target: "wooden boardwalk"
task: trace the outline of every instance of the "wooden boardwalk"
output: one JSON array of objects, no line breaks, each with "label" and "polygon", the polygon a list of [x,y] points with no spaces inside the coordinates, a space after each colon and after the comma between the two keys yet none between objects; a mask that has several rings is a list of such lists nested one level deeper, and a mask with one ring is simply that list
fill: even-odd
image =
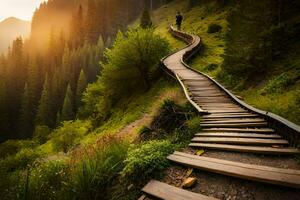
[{"label": "wooden boardwalk", "polygon": [[[300,152],[296,147],[299,141],[300,129],[298,126],[278,116],[254,108],[241,101],[217,82],[208,76],[189,67],[183,61],[190,59],[200,48],[201,42],[199,37],[176,31],[171,27],[171,33],[176,37],[186,41],[189,45],[185,48],[163,59],[162,63],[166,72],[178,80],[188,100],[199,112],[203,114],[203,120],[200,124],[204,131],[196,134],[189,146],[197,148],[212,149],[224,151],[244,152],[260,154],[273,154],[277,155],[284,154],[299,154]],[[287,186],[289,187],[300,188],[300,171],[296,170],[289,170],[256,165],[252,165],[219,159],[198,156],[176,152],[168,157],[168,159],[178,164],[198,169],[235,177],[267,183]],[[181,189],[175,191],[167,186],[165,196],[159,196],[158,188],[161,184],[157,182],[151,182],[151,184],[146,186],[143,191],[148,194],[163,199],[178,199],[172,197],[172,193],[178,196],[186,192]]]}]

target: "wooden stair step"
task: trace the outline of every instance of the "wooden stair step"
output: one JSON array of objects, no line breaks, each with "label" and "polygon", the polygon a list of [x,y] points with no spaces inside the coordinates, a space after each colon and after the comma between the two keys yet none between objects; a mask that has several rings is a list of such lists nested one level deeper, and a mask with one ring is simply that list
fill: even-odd
[{"label": "wooden stair step", "polygon": [[248,114],[247,113],[240,115],[229,115],[226,113],[224,114],[209,115],[205,115],[201,117],[204,119],[225,119],[240,118],[255,118],[259,117],[258,115]]},{"label": "wooden stair step", "polygon": [[192,92],[193,91],[222,91],[216,87],[200,87],[202,88],[198,87],[191,87],[187,88],[187,89]]},{"label": "wooden stair step", "polygon": [[286,148],[288,147],[282,148],[265,147],[257,146],[248,146],[236,145],[220,144],[200,143],[190,143],[189,146],[192,147],[203,148],[221,150],[226,151],[245,152],[250,153],[269,154],[274,154],[278,155],[287,154],[300,154],[300,150],[296,148]]},{"label": "wooden stair step", "polygon": [[258,123],[239,123],[223,124],[202,124],[201,122],[201,127],[221,127],[219,128],[228,127],[259,127],[266,126],[269,124],[266,122],[260,122]]},{"label": "wooden stair step", "polygon": [[255,117],[257,118],[251,117],[252,118],[241,116],[234,118],[203,118],[202,121],[205,122],[213,122],[228,121],[239,120],[243,121],[242,120],[246,121],[247,120],[251,121],[258,120],[263,120],[263,118],[259,118]]},{"label": "wooden stair step", "polygon": [[287,145],[289,144],[287,140],[281,139],[266,139],[248,138],[242,138],[234,137],[230,138],[226,137],[196,137],[192,139],[192,142],[209,143],[213,143],[230,144],[234,144],[253,145]]},{"label": "wooden stair step", "polygon": [[241,132],[246,133],[244,132],[250,133],[248,132],[255,133],[272,133],[276,132],[272,129],[268,128],[206,128],[201,130],[203,131],[201,132]]},{"label": "wooden stair step", "polygon": [[225,123],[221,124],[217,124],[209,123],[211,124],[206,123],[208,124],[202,124],[201,122],[201,126],[205,128],[206,127],[217,127],[221,128],[230,127],[257,127],[266,126],[269,124],[266,122],[256,122],[252,123],[234,123],[227,124]]},{"label": "wooden stair step", "polygon": [[169,200],[216,200],[216,198],[210,197],[197,193],[192,192],[173,186],[169,185],[165,183],[154,180],[151,180],[142,190],[143,192],[160,199]]},{"label": "wooden stair step", "polygon": [[241,109],[226,109],[228,110],[224,109],[219,109],[221,110],[213,109],[206,109],[210,111],[208,112],[214,114],[220,113],[219,114],[223,113],[221,114],[233,113],[231,114],[236,113],[234,114],[239,113],[249,113],[249,111]]},{"label": "wooden stair step", "polygon": [[242,163],[219,159],[193,155],[179,152],[175,152],[167,158],[172,161],[183,165],[189,167],[212,172],[244,179],[256,181],[273,184],[296,188],[300,188],[300,170],[283,169],[279,168],[249,164]]},{"label": "wooden stair step", "polygon": [[192,98],[207,97],[226,97],[226,95],[224,94],[198,94],[192,93]]},{"label": "wooden stair step", "polygon": [[201,124],[208,124],[223,123],[247,123],[262,122],[266,122],[266,120],[262,119],[233,119],[229,120],[219,120],[211,121],[213,120],[206,121],[202,121]]},{"label": "wooden stair step", "polygon": [[265,134],[247,133],[236,133],[224,132],[226,133],[218,132],[211,132],[209,133],[199,133],[195,134],[195,136],[200,137],[231,137],[248,138],[261,138],[278,139],[282,137],[280,135],[272,134]]}]

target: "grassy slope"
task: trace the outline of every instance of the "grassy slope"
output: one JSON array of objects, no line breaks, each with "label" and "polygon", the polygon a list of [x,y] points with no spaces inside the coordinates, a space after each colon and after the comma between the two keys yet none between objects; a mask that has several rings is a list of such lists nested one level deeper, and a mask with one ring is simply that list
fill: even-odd
[{"label": "grassy slope", "polygon": [[[154,21],[158,27],[158,31],[169,39],[175,50],[183,44],[174,40],[167,31],[166,27],[174,22],[174,16],[179,9],[183,14],[185,19],[183,23],[183,30],[200,36],[204,45],[201,55],[194,59],[190,65],[195,68],[204,72],[214,77],[222,70],[221,67],[223,60],[222,55],[225,49],[225,36],[228,30],[228,23],[226,19],[229,8],[221,9],[217,9],[214,2],[201,5],[188,9],[188,0],[176,0],[171,3],[166,5],[154,12]],[[294,44],[286,54],[281,59],[274,61],[272,69],[263,81],[253,83],[247,88],[236,92],[241,96],[243,96],[246,102],[261,109],[273,112],[286,118],[295,123],[300,124],[300,110],[299,106],[300,102],[300,84],[299,80],[294,84],[284,84],[284,86],[274,86],[282,83],[282,79],[277,77],[285,73],[290,77],[300,73],[300,44]],[[221,25],[223,27],[221,32],[211,34],[207,33],[208,26],[213,23]],[[219,67],[213,70],[209,69],[209,64],[215,64]],[[279,90],[275,91],[265,89],[271,87],[279,87]],[[274,79],[280,79],[275,81]]]}]

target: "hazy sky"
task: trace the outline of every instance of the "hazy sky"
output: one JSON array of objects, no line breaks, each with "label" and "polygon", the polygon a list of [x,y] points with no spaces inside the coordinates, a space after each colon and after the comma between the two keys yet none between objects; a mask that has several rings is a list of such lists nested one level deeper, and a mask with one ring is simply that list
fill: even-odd
[{"label": "hazy sky", "polygon": [[40,3],[45,1],[47,0],[0,0],[0,21],[8,17],[16,17],[25,20],[31,20],[33,13]]}]

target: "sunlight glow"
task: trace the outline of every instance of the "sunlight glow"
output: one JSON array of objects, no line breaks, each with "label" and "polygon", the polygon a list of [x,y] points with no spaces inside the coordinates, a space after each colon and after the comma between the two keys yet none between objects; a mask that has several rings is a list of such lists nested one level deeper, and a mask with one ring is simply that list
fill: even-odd
[{"label": "sunlight glow", "polygon": [[42,2],[47,1],[45,0],[0,0],[0,21],[4,20],[5,18],[12,17],[16,17],[25,20],[31,20],[32,17],[35,10],[40,4]]}]

